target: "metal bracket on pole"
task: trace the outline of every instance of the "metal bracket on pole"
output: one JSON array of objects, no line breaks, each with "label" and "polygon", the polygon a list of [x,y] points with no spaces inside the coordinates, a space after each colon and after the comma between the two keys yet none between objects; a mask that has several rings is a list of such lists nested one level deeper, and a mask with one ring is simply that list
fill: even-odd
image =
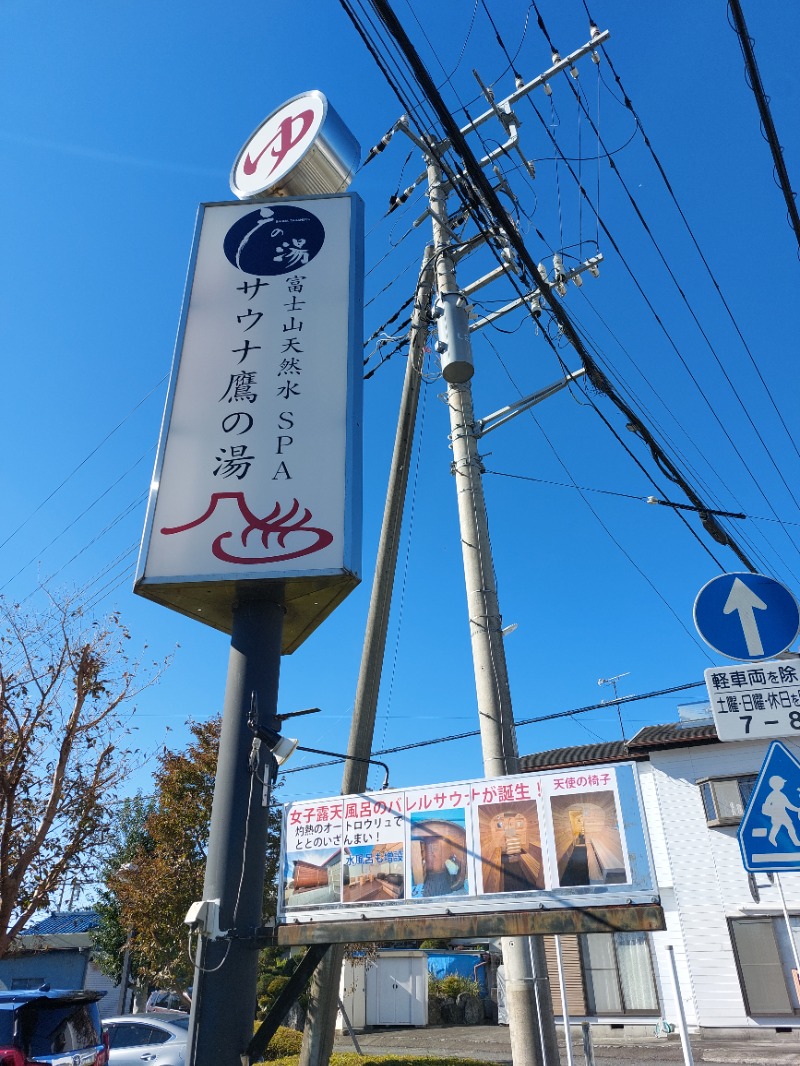
[{"label": "metal bracket on pole", "polygon": [[565,388],[572,382],[585,374],[585,370],[580,368],[561,380],[481,419],[477,420],[474,424],[474,435],[480,437],[503,425],[515,417]]},{"label": "metal bracket on pole", "polygon": [[[470,326],[471,333],[493,323],[508,313],[524,305],[528,305],[536,318],[541,314],[540,298],[542,294],[541,288],[537,287],[486,316],[475,321]],[[566,272],[559,272],[555,280],[551,282],[547,280],[546,275],[542,278],[542,282],[550,289],[554,288],[563,296],[566,292],[566,285],[571,279],[577,286],[580,282],[580,275],[588,270],[594,276],[598,276],[599,272],[598,264],[604,259],[601,253],[586,260],[582,263]],[[474,284],[463,292],[474,291],[479,285]],[[492,272],[495,277],[485,276],[490,280],[499,275]]]},{"label": "metal bracket on pole", "polygon": [[359,1056],[363,1054],[356,1037],[351,1022],[341,998],[338,998],[338,1006],[349,1035],[353,1043],[356,1052]]},{"label": "metal bracket on pole", "polygon": [[[511,109],[514,103],[528,95],[537,88],[546,84],[560,73],[573,67],[576,61],[586,55],[592,53],[611,36],[608,30],[594,33],[591,40],[564,58],[558,58],[550,68],[519,88],[498,104],[492,103],[490,109],[460,128],[461,135],[465,135],[472,132],[491,118],[498,117],[498,109]],[[406,134],[427,154],[431,149],[415,136],[408,125],[406,116],[398,124],[398,130]],[[439,156],[452,146],[449,138],[444,138],[433,146]],[[424,172],[413,184],[410,189],[416,188],[425,177]],[[485,165],[492,160],[487,157],[480,165]]]}]

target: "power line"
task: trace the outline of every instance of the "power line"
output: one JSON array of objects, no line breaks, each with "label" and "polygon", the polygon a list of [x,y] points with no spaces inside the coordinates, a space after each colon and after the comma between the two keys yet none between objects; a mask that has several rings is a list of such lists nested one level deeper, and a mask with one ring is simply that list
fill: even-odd
[{"label": "power line", "polygon": [[[763,387],[794,451],[800,458],[800,450],[776,402],[772,391],[761,370],[712,269],[700,246],[696,236],[676,195],[662,163],[654,148],[642,121],[614,65],[605,43],[602,47],[604,57],[622,95],[622,104],[631,114],[668,193],[695,248],[702,264],[717,293],[731,323],[743,346],[752,367]],[[593,21],[584,0],[584,8],[591,25]]]},{"label": "power line", "polygon": [[798,253],[800,255],[800,215],[797,208],[796,195],[793,191],[775,126],[758,67],[753,46],[753,40],[749,35],[741,6],[738,0],[729,0],[729,7],[735,23],[736,30],[750,81],[750,86],[755,96],[765,136],[770,148],[778,181],[786,203],[789,221],[799,246]]},{"label": "power line", "polygon": [[[372,5],[394,39],[433,109],[450,143],[462,162],[471,186],[458,179],[456,183],[473,207],[482,213],[486,208],[533,279],[538,276],[538,270],[523,240],[503,207],[495,190],[484,173],[403,28],[386,0],[372,0]],[[580,356],[589,379],[596,388],[610,399],[642,438],[662,469],[683,491],[701,515],[701,523],[714,541],[730,548],[750,572],[754,572],[756,568],[731,535],[710,514],[703,517],[704,503],[628,403],[617,393],[584,344],[566,311],[547,285],[541,285],[541,292],[561,330]]]},{"label": "power line", "polygon": [[26,526],[31,519],[50,501],[103,446],[161,386],[167,379],[168,375],[164,375],[156,384],[124,417],[73,469],[62,482],[47,495],[40,503],[0,544],[0,550]]},{"label": "power line", "polygon": [[[612,701],[604,701],[568,710],[516,721],[517,727],[561,719],[615,706],[667,695],[706,686],[703,680],[679,685],[642,694],[620,697]],[[376,756],[388,755],[480,736],[480,730],[472,730],[460,733],[391,747],[372,752]],[[330,766],[338,765],[345,760],[335,759],[297,767],[282,769],[278,773],[285,775]]]},{"label": "power line", "polygon": [[[636,431],[646,442],[657,464],[686,494],[699,511],[702,503],[696,492],[685,480],[644,424],[611,385],[604,373],[588,353],[582,342],[576,343],[577,333],[572,322],[568,328],[562,324],[561,314],[566,320],[566,313],[553,297],[546,285],[542,295],[550,302],[554,314],[581,357],[590,379],[598,390],[608,396],[636,427]],[[771,503],[759,481],[755,477],[716,412],[656,309],[603,218],[596,211],[599,224],[665,337],[708,407],[734,451],[769,507]],[[755,570],[754,565],[718,522],[713,521],[710,525],[702,522],[710,536],[719,543],[728,545],[751,571]],[[557,152],[559,147],[544,118],[535,106],[530,105]],[[570,166],[572,176],[592,210],[597,211]],[[666,463],[672,470],[668,474],[661,462]],[[591,360],[588,366],[584,354]]]}]

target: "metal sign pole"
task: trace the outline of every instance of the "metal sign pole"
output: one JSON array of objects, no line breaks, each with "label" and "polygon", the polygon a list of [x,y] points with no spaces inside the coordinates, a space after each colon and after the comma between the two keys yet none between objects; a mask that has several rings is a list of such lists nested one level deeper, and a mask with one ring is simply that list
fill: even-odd
[{"label": "metal sign pole", "polygon": [[555,935],[554,940],[556,955],[559,987],[562,1004],[562,1018],[565,1035],[565,1049],[568,1066],[573,1066],[573,1055],[570,1028],[570,1019],[563,965],[563,959],[561,943],[561,936]]},{"label": "metal sign pole", "polygon": [[682,994],[679,982],[673,946],[667,944],[667,948],[673,981],[673,986],[676,999],[676,1007],[678,1014],[678,1024],[684,1059],[686,1066],[694,1066],[694,1061],[687,1026]]},{"label": "metal sign pole", "polygon": [[234,609],[229,663],[202,904],[204,909],[196,960],[187,1054],[189,1066],[239,1066],[252,1037],[255,1014],[258,961],[256,929],[261,926],[267,841],[269,784],[273,775],[274,755],[255,739],[248,720],[255,709],[260,726],[280,732],[277,704],[284,606],[281,588],[270,598],[241,599]]},{"label": "metal sign pole", "polygon": [[794,960],[795,968],[800,975],[800,957],[792,929],[779,872],[774,874],[779,893],[785,922]]}]

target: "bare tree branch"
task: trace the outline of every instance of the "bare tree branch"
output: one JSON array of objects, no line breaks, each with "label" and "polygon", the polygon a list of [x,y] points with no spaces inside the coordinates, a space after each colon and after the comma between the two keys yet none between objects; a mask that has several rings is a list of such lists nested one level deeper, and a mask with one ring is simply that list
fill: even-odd
[{"label": "bare tree branch", "polygon": [[51,898],[74,875],[77,861],[85,878],[90,880],[110,823],[116,790],[128,777],[132,757],[121,742],[129,730],[132,697],[157,679],[160,669],[141,674],[138,663],[128,663],[121,645],[128,635],[117,614],[97,622],[86,619],[68,600],[60,602],[51,597],[47,609],[30,615],[0,598],[0,959],[34,913],[49,905]]}]

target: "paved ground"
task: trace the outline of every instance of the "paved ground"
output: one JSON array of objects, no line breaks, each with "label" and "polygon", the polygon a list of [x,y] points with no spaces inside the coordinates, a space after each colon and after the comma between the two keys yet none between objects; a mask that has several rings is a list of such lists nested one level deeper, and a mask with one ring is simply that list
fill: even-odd
[{"label": "paved ground", "polygon": [[[501,1064],[512,1064],[509,1032],[506,1026],[485,1025],[414,1028],[379,1028],[356,1032],[356,1039],[363,1054],[409,1054],[466,1057]],[[800,1035],[795,1031],[790,1034],[770,1034],[769,1038],[728,1039],[691,1037],[694,1063],[732,1063],[772,1066],[800,1066]],[[660,1063],[685,1063],[679,1035],[672,1034],[667,1038],[631,1039],[613,1043],[606,1037],[594,1041],[594,1066],[649,1066]],[[579,1029],[573,1032],[573,1066],[586,1066]],[[335,1050],[354,1050],[352,1040],[345,1034],[336,1034]],[[561,1034],[561,1066],[569,1066]]]}]

